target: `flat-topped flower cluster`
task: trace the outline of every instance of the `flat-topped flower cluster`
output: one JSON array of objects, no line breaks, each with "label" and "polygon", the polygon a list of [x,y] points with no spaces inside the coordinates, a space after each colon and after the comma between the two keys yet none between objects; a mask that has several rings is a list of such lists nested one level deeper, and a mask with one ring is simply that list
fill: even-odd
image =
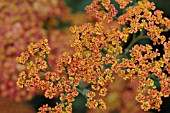
[{"label": "flat-topped flower cluster", "polygon": [[[115,16],[118,12],[110,1],[111,0],[94,0],[90,5],[86,7],[87,13],[92,13],[93,17],[98,21],[95,24],[91,23],[86,23],[81,26],[74,26],[69,29],[73,35],[70,44],[74,51],[73,55],[66,52],[59,58],[56,61],[55,67],[51,67],[48,61],[48,56],[50,56],[50,49],[47,39],[42,40],[38,43],[32,43],[28,46],[28,50],[22,53],[20,57],[17,57],[18,64],[19,63],[26,66],[26,70],[22,71],[19,76],[17,84],[21,87],[25,87],[29,88],[34,87],[43,91],[45,96],[50,99],[59,95],[60,102],[53,108],[45,105],[38,110],[43,113],[47,112],[64,113],[72,113],[72,103],[79,94],[83,95],[87,99],[86,106],[89,108],[99,108],[103,110],[108,108],[102,98],[106,96],[108,92],[108,85],[114,81],[116,76],[120,76],[124,79],[132,79],[130,80],[138,79],[139,84],[138,89],[138,94],[135,99],[141,104],[141,108],[145,111],[152,109],[156,109],[160,112],[160,107],[162,103],[161,97],[169,97],[170,91],[170,76],[169,78],[170,68],[169,58],[170,54],[170,39],[161,34],[170,29],[169,19],[162,16],[163,12],[155,9],[155,4],[146,0],[139,1],[133,6],[126,6],[131,0],[124,2],[121,0],[116,0],[120,5],[120,9],[123,9],[122,15],[118,17]],[[107,28],[104,24],[104,22],[111,22],[116,21],[120,24],[121,28]],[[154,43],[151,45],[147,44],[143,45],[136,44],[138,40],[147,39]],[[163,46],[163,55],[160,51],[160,48],[153,49],[153,44],[156,48],[158,44]],[[158,82],[160,90],[156,84]],[[127,47],[124,45],[128,43]]]}]

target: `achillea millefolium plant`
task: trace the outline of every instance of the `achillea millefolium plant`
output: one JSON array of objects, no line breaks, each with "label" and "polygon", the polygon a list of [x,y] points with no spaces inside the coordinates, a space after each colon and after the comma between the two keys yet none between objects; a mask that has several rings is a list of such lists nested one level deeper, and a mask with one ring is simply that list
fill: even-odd
[{"label": "achillea millefolium plant", "polygon": [[[91,109],[96,108],[103,110],[107,109],[107,106],[103,98],[109,93],[109,84],[116,81],[117,76],[121,77],[125,80],[129,79],[132,81],[137,80],[138,83],[137,94],[135,98],[137,102],[141,104],[141,109],[145,111],[152,109],[161,110],[160,107],[163,102],[161,98],[164,97],[169,97],[170,91],[170,76],[169,78],[170,70],[170,42],[169,37],[164,36],[162,33],[167,32],[170,28],[170,20],[167,18],[162,16],[163,11],[157,10],[154,3],[147,0],[140,0],[136,1],[128,0],[114,0],[120,4],[121,14],[119,17],[118,12],[110,0],[93,0],[93,2],[85,8],[86,12],[91,15],[97,22],[89,22],[79,26],[73,26],[69,28],[72,34],[70,41],[70,45],[74,51],[73,53],[66,52],[62,54],[62,56],[56,59],[55,66],[51,66],[48,60],[51,49],[47,39],[43,39],[36,43],[30,43],[27,50],[23,52],[16,59],[18,63],[25,66],[25,68],[19,75],[17,85],[22,88],[25,87],[28,89],[33,88],[43,91],[45,97],[51,99],[59,95],[60,102],[57,102],[55,107],[51,107],[46,104],[39,109],[39,113],[44,113],[48,112],[57,113],[72,113],[72,103],[79,94],[83,95],[86,100],[86,106]],[[144,39],[146,39],[153,43],[143,44],[137,44],[137,42]],[[134,6],[127,6],[130,2],[134,2]],[[116,27],[111,24],[113,22],[117,22]],[[163,48],[158,48],[159,45]],[[54,42],[50,44],[56,44]]]}]

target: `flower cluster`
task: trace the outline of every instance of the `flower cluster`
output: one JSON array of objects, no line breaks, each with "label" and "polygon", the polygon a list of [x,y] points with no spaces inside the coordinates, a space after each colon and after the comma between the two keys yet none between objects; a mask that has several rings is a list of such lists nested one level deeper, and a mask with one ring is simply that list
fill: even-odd
[{"label": "flower cluster", "polygon": [[116,0],[117,4],[118,2],[120,6],[120,9],[124,9],[128,4],[132,2],[132,0]]},{"label": "flower cluster", "polygon": [[[106,113],[112,113],[116,112],[125,113],[146,113],[146,112],[146,111],[144,111],[140,108],[140,104],[134,99],[137,93],[137,88],[139,84],[138,80],[136,79],[132,81],[130,80],[126,80],[126,81],[121,78],[123,77],[116,76],[115,79],[116,79],[113,83],[109,84],[108,88],[108,92],[107,96],[102,99],[106,102],[107,108],[104,112]],[[89,113],[101,113],[104,111],[102,111],[99,109],[90,109],[86,112]],[[149,113],[151,112],[147,112],[147,113]]]},{"label": "flower cluster", "polygon": [[[17,76],[19,72],[24,68],[20,65],[16,65],[15,58],[25,49],[25,45],[33,41],[40,39],[43,34],[44,36],[44,31],[45,30],[41,29],[41,24],[43,20],[49,16],[55,14],[45,15],[48,14],[41,11],[36,11],[36,10],[31,0],[22,2],[23,1],[17,0],[19,1],[13,0],[2,0],[0,3],[1,4],[0,9],[1,9],[0,20],[0,41],[1,49],[0,54],[1,52],[0,62],[0,66],[2,67],[0,70],[2,72],[0,76],[0,95],[4,97],[9,97],[14,100],[18,102],[31,99],[34,94],[35,96],[35,90],[26,91],[26,89],[20,89],[16,86]],[[49,2],[42,2],[38,1],[35,4],[39,5],[40,8],[44,3],[44,7],[51,7],[53,3]]]},{"label": "flower cluster", "polygon": [[118,22],[121,24],[127,24],[131,27],[125,27],[122,31],[128,34],[138,33],[136,32],[141,31],[146,30],[147,34],[153,42],[154,45],[159,44],[163,44],[165,42],[166,38],[163,34],[162,36],[161,33],[162,31],[163,33],[165,28],[169,29],[170,27],[168,23],[170,22],[170,20],[167,18],[162,16],[163,12],[164,11],[156,10],[155,11],[155,7],[154,2],[150,3],[149,1],[145,0],[138,2],[137,6],[131,6],[126,9],[126,13],[118,17]]},{"label": "flower cluster", "polygon": [[[0,72],[1,70],[0,79],[0,96],[5,97],[9,97],[15,101],[20,102],[26,100],[30,100],[35,94],[39,93],[32,87],[28,92],[25,87],[22,89],[16,86],[17,78],[19,74],[25,67],[16,63],[15,61],[16,57],[23,51],[27,49],[25,45],[27,45],[32,42],[38,42],[42,38],[48,38],[51,50],[51,53],[49,57],[49,63],[54,66],[55,62],[55,59],[59,57],[64,51],[73,51],[69,44],[70,33],[68,33],[68,28],[60,29],[56,29],[56,27],[60,21],[67,23],[79,25],[87,20],[92,21],[89,17],[84,18],[85,17],[83,13],[78,13],[72,14],[71,9],[67,6],[63,0],[38,0],[34,1],[30,0],[25,1],[17,0],[1,0],[0,3],[0,52],[1,56],[0,57]],[[29,56],[28,52],[24,52],[21,56],[20,62],[25,63]],[[44,61],[41,64],[42,58],[36,58],[36,62],[39,63],[39,68],[44,69],[43,65]],[[38,46],[33,44],[29,46],[29,50],[33,49],[34,50],[32,54],[38,50],[35,46]],[[83,18],[82,21],[79,21],[79,18]],[[33,65],[31,61],[29,66]],[[52,43],[57,42],[54,44]],[[43,28],[46,27],[46,29]]]},{"label": "flower cluster", "polygon": [[[46,58],[50,51],[50,48],[48,47],[48,43],[46,39],[44,40],[40,40],[40,42],[35,44],[31,43],[28,47],[28,51],[22,52],[20,57],[17,57],[16,59],[18,63],[22,65],[26,65],[26,69],[28,70],[28,73],[27,73],[24,71],[21,72],[19,76],[20,77],[17,82],[17,85],[21,87],[26,86],[27,86],[28,90],[29,89],[31,85],[32,87],[32,82],[35,82],[39,80],[40,79],[38,75],[38,72],[42,71],[43,72],[45,68],[46,70],[48,63],[47,65]],[[33,58],[30,57],[33,56],[37,56]]]},{"label": "flower cluster", "polygon": [[[113,18],[118,13],[113,4],[110,4],[110,0],[94,0],[90,5],[86,7],[87,13],[92,12],[92,15],[99,20],[95,24],[91,23],[86,23],[80,26],[74,26],[70,28],[72,35],[70,44],[74,51],[73,55],[66,52],[57,59],[54,68],[51,68],[47,58],[50,50],[47,41],[47,39],[43,40],[36,44],[32,43],[28,46],[28,50],[22,53],[20,57],[17,58],[18,63],[26,66],[26,71],[22,71],[19,76],[17,84],[21,87],[29,88],[34,87],[43,91],[45,96],[50,99],[59,95],[60,102],[53,108],[45,105],[38,110],[41,112],[54,112],[61,113],[63,112],[72,113],[72,103],[79,94],[83,95],[87,99],[86,106],[89,108],[98,108],[102,110],[107,109],[106,104],[103,99],[107,94],[109,90],[108,88],[109,84],[113,82],[116,76],[120,76],[124,79],[138,80],[139,85],[138,86],[136,100],[141,104],[141,108],[145,111],[152,109],[157,109],[159,112],[162,101],[161,97],[169,97],[170,91],[170,80],[168,75],[170,72],[169,60],[170,52],[170,39],[167,40],[165,36],[161,34],[166,29],[170,29],[169,24],[170,20],[167,18],[162,16],[163,12],[159,10],[155,10],[155,6],[154,3],[147,0],[138,1],[134,6],[130,6],[126,8],[126,12],[122,12],[123,14],[117,18],[117,21],[120,25],[120,27],[108,27],[105,22],[113,22]],[[161,48],[153,48],[153,46],[148,44],[142,45],[136,43],[144,38],[152,41],[154,46],[161,45],[163,46],[164,53],[161,53]],[[124,8],[130,1],[123,2],[119,0],[116,1],[120,4],[120,8]],[[82,88],[83,83],[87,84]],[[160,87],[160,90],[157,88]]]},{"label": "flower cluster", "polygon": [[[161,104],[162,104],[161,95],[162,97],[162,92],[160,92],[156,90],[156,86],[154,84],[154,79],[152,78],[158,79],[156,78],[162,76],[163,73],[161,67],[163,67],[163,60],[161,59],[157,61],[155,61],[155,58],[159,56],[161,56],[160,55],[157,50],[155,51],[153,51],[151,46],[150,45],[142,46],[144,45],[137,46],[139,45],[135,45],[130,52],[131,52],[130,54],[132,58],[130,59],[121,59],[123,60],[121,64],[120,62],[120,66],[127,69],[125,73],[125,70],[123,75],[122,73],[122,77],[125,79],[133,79],[137,77],[138,77],[140,85],[138,90],[139,92],[138,96],[136,98],[138,102],[142,103],[142,110],[143,108],[146,112],[149,109],[159,109]],[[146,97],[140,93],[143,93],[146,89],[148,93],[148,96],[146,96]]]},{"label": "flower cluster", "polygon": [[[145,1],[139,1],[137,6],[127,8],[126,10],[127,12],[123,15],[118,18],[118,22],[121,24],[125,24],[127,23],[131,26],[129,27],[125,27],[122,32],[126,32],[130,34],[137,34],[140,30],[142,36],[139,35],[135,40],[134,38],[134,42],[139,40],[143,38],[147,38],[153,41],[153,45],[161,44],[164,45],[164,49],[165,53],[161,56],[159,48],[158,48],[154,50],[152,46],[147,44],[145,46],[143,45],[133,45],[135,46],[130,45],[127,49],[129,50],[131,47],[133,48],[129,51],[130,53],[131,59],[123,58],[121,63],[118,65],[122,68],[126,68],[126,71],[121,71],[124,73],[120,75],[125,79],[130,78],[130,79],[139,78],[139,82],[140,84],[138,89],[139,93],[136,98],[137,101],[142,104],[141,107],[144,111],[148,111],[148,109],[155,109],[160,110],[160,106],[162,103],[161,97],[163,96],[165,97],[169,97],[169,90],[168,72],[167,74],[168,70],[166,67],[168,67],[167,62],[170,58],[164,56],[167,56],[167,49],[165,49],[168,42],[166,42],[166,37],[160,34],[166,29],[164,28],[169,29],[169,25],[165,23],[169,23],[169,19],[166,19],[168,18],[162,16],[163,12],[159,10],[153,11],[153,15],[151,10],[155,10],[154,2],[150,3],[149,1],[143,0]],[[160,84],[161,90],[159,91],[156,86],[155,87],[156,82]],[[148,93],[147,96],[142,94],[142,93],[146,91]],[[135,43],[132,42],[132,44],[135,44]]]},{"label": "flower cluster", "polygon": [[114,5],[115,4],[110,4],[110,0],[93,0],[93,1],[90,5],[85,8],[85,9],[87,12],[88,13],[92,13],[93,17],[95,17],[97,19],[102,20],[106,20],[107,22],[111,22],[118,12],[115,8]]}]

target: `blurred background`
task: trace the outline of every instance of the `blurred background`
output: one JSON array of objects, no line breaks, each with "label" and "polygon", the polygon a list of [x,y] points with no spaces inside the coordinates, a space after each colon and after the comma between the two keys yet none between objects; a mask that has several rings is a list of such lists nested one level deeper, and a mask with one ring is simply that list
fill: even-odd
[{"label": "blurred background", "polygon": [[[49,57],[51,66],[54,66],[54,62],[65,50],[73,54],[73,49],[69,47],[69,42],[71,35],[69,31],[69,27],[75,25],[81,25],[87,22],[95,22],[90,15],[85,14],[85,7],[93,1],[91,0],[0,0],[0,101],[0,113],[36,113],[39,107],[40,107],[44,104],[48,104],[53,107],[58,100],[57,97],[51,100],[44,97],[42,93],[33,89],[29,91],[25,89],[21,89],[16,86],[17,77],[19,73],[23,68],[15,62],[16,57],[20,55],[23,50],[26,50],[27,46],[30,42],[37,42],[43,38],[48,38],[49,44],[52,49],[51,53]],[[140,105],[136,102],[135,97],[137,93],[136,91],[138,82],[136,81],[125,81],[121,78],[116,78],[117,80],[113,83],[109,85],[109,90],[108,94],[104,99],[107,105],[107,111],[101,111],[97,109],[88,109],[85,107],[86,99],[81,95],[78,96],[73,104],[73,113],[138,113],[143,113],[145,112],[140,109]],[[157,9],[165,11],[164,16],[170,17],[170,0],[150,0],[155,2]],[[159,113],[170,113],[170,98],[163,98],[163,104]],[[119,5],[113,0],[112,1],[119,11]],[[152,110],[144,113],[157,113],[157,111]],[[143,41],[137,43],[149,43],[147,39]],[[114,21],[113,25],[119,27]],[[165,35],[169,37],[169,32]]]}]

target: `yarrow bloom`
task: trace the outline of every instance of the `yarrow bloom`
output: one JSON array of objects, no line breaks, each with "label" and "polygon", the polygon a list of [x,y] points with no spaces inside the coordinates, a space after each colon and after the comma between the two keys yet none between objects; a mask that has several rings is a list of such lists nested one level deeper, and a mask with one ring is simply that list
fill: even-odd
[{"label": "yarrow bloom", "polygon": [[93,1],[90,5],[85,8],[85,9],[87,12],[88,13],[92,13],[93,17],[95,17],[97,19],[102,20],[106,20],[107,22],[111,22],[118,12],[115,8],[114,5],[115,4],[110,4],[111,1],[109,0],[93,0]]},{"label": "yarrow bloom", "polygon": [[[131,81],[138,80],[138,87],[137,89],[138,93],[135,99],[141,104],[141,108],[145,111],[152,109],[156,109],[160,112],[160,107],[162,103],[162,97],[168,97],[170,93],[170,81],[168,73],[170,73],[169,58],[170,39],[163,35],[162,32],[165,32],[165,29],[170,29],[169,19],[162,16],[163,12],[159,10],[155,10],[155,6],[154,2],[150,2],[147,0],[138,1],[134,6],[127,7],[125,12],[123,12],[120,16],[115,18],[118,23],[119,23],[120,27],[108,27],[105,22],[112,22],[117,13],[117,11],[114,6],[109,0],[93,0],[93,2],[88,6],[86,8],[87,13],[91,13],[98,20],[95,23],[89,22],[79,26],[73,26],[69,28],[72,34],[70,44],[74,51],[72,54],[65,52],[55,61],[55,66],[51,67],[48,60],[48,55],[49,57],[51,48],[49,47],[47,38],[36,43],[30,43],[27,50],[21,53],[17,60],[18,63],[27,68],[21,72],[18,78],[17,85],[21,87],[25,87],[28,89],[34,87],[44,92],[44,96],[51,99],[59,95],[60,102],[56,103],[56,106],[53,108],[47,105],[45,105],[38,110],[41,112],[65,112],[72,113],[72,103],[79,94],[83,95],[87,99],[86,106],[89,108],[98,108],[102,110],[108,109],[103,98],[109,93],[109,84],[115,81],[116,76],[120,76],[125,80],[130,79]],[[150,40],[154,44],[135,44],[142,39]],[[120,8],[125,8],[130,1],[124,2],[120,0],[116,0],[120,4]],[[159,45],[163,45],[163,55],[160,48],[155,48]],[[84,82],[88,85],[82,88],[82,82]],[[159,83],[160,91],[157,86],[154,84]]]}]

